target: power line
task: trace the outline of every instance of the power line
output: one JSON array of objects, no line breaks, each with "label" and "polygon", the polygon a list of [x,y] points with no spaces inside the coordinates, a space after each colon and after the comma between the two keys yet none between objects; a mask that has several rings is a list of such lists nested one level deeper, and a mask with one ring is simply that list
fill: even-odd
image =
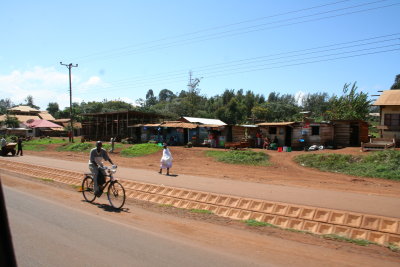
[{"label": "power line", "polygon": [[[398,46],[398,44],[396,45],[384,46],[352,51],[327,55],[326,56],[335,56],[337,57],[312,60],[319,57],[313,57],[301,59],[302,60],[309,60],[304,62],[292,63],[289,61],[278,62],[271,64],[266,64],[255,66],[251,69],[241,70],[242,68],[235,69],[231,69],[230,72],[222,71],[210,73],[209,75],[206,73],[202,73],[201,76],[208,78],[206,79],[212,78],[231,75],[240,74],[257,71],[273,69],[295,66],[315,63],[324,62],[342,59],[357,57],[376,54],[391,52],[400,50],[400,48],[390,49],[352,55],[344,56],[337,56],[342,54],[359,52],[368,50],[385,48],[389,47]],[[117,87],[121,89],[116,89],[113,86],[102,88],[107,90],[96,90],[98,92],[107,91],[108,88],[113,88],[113,91],[121,90],[134,87],[134,85],[139,86],[147,86],[161,84],[165,84],[165,82],[161,81],[158,83],[147,83],[139,84],[139,83]],[[267,66],[271,65],[277,65],[279,66],[274,66],[268,67]],[[215,74],[215,73],[224,72],[221,74]],[[280,66],[279,64],[284,64]]]},{"label": "power line", "polygon": [[[339,43],[305,49],[279,53],[244,59],[215,64],[211,64],[198,67],[191,67],[197,71],[203,71],[221,68],[229,68],[235,66],[246,65],[261,62],[267,62],[273,60],[289,58],[302,56],[316,54],[324,52],[334,51],[357,47],[367,46],[368,45],[382,43],[393,41],[397,41],[400,33],[392,34],[346,42]],[[152,75],[143,78],[139,77],[132,79],[127,79],[108,82],[115,86],[141,82],[159,80],[163,81],[183,77],[187,74],[182,74],[188,69],[186,69]],[[385,37],[395,37],[393,38],[388,38],[381,40]],[[367,41],[373,41],[371,42],[365,42]]]},{"label": "power line", "polygon": [[163,38],[155,40],[144,42],[137,44],[126,46],[121,48],[113,49],[105,51],[93,53],[85,56],[74,58],[72,59],[82,59],[93,56],[100,55],[106,53],[113,52],[111,51],[125,50],[133,47],[146,45],[152,43],[163,41],[170,39],[174,39],[183,37],[193,35],[204,32],[212,31],[213,30],[227,28],[233,26],[247,23],[266,19],[286,15],[296,13],[328,6],[335,5],[340,3],[352,1],[353,0],[341,0],[343,1],[338,1],[321,5],[301,9],[277,14],[268,16],[261,17],[253,19],[236,22],[229,24],[216,26],[196,31],[177,35]]},{"label": "power line", "polygon": [[179,40],[173,42],[144,47],[145,48],[139,48],[123,52],[119,52],[111,50],[108,54],[101,57],[95,58],[85,61],[88,62],[99,59],[103,59],[113,57],[113,58],[123,56],[142,53],[147,52],[178,46],[191,44],[193,43],[223,38],[259,31],[284,27],[316,21],[354,14],[364,12],[385,8],[397,5],[400,5],[399,3],[376,7],[360,10],[339,14],[324,17],[305,20],[288,23],[269,27],[264,27],[271,24],[281,23],[291,21],[298,19],[302,19],[306,18],[345,10],[352,9],[375,4],[388,1],[389,0],[379,0],[343,8],[326,11],[298,17],[281,20],[277,22],[272,22],[255,25],[227,31],[223,32],[219,32],[202,36],[193,37],[189,39]]}]

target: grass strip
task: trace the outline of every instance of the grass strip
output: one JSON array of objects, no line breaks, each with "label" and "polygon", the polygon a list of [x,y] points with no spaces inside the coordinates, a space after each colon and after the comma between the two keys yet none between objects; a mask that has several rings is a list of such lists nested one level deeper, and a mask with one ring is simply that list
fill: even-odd
[{"label": "grass strip", "polygon": [[90,151],[93,147],[94,149],[95,145],[91,143],[74,143],[68,144],[66,143],[57,148],[57,151],[66,151],[81,152]]},{"label": "grass strip", "polygon": [[268,155],[262,152],[255,152],[250,150],[242,151],[231,150],[227,151],[206,151],[206,156],[215,158],[218,161],[231,164],[249,165],[258,166],[269,166],[270,164],[268,160]]},{"label": "grass strip", "polygon": [[209,214],[213,214],[214,213],[208,210],[198,209],[191,209],[188,211],[195,213]]},{"label": "grass strip", "polygon": [[162,150],[162,147],[161,147],[156,144],[147,143],[143,144],[136,144],[122,150],[121,150],[120,154],[125,157],[138,157],[147,155],[152,154],[158,152]]},{"label": "grass strip", "polygon": [[299,163],[300,165],[317,169],[322,171],[343,173],[356,176],[367,177],[380,178],[392,180],[400,180],[400,151],[392,150],[381,151],[371,152],[364,156],[347,155],[326,153],[320,154],[305,154],[295,157],[295,161]]}]

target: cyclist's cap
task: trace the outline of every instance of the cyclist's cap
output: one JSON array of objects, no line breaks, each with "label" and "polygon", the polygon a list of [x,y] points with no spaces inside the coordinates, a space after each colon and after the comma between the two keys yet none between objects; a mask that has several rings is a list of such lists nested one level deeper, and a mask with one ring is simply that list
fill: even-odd
[{"label": "cyclist's cap", "polygon": [[96,146],[102,146],[102,141],[97,141],[96,144]]}]

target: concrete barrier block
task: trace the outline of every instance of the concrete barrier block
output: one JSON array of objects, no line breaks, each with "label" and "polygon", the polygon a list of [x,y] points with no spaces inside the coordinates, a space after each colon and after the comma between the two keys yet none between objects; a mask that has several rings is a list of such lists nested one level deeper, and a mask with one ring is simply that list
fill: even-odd
[{"label": "concrete barrier block", "polygon": [[149,188],[150,190],[151,185],[149,184],[145,184],[141,190],[141,191],[148,192]]},{"label": "concrete barrier block", "polygon": [[153,193],[153,194],[157,193],[158,189],[159,191],[159,186],[153,185],[151,185],[148,190],[147,192],[149,193]]},{"label": "concrete barrier block", "polygon": [[163,199],[162,204],[167,205],[172,205],[174,198],[168,197],[164,197],[164,201]]},{"label": "concrete barrier block", "polygon": [[296,206],[289,206],[286,213],[286,216],[292,217],[296,218],[300,216],[301,208],[302,207]]},{"label": "concrete barrier block", "polygon": [[351,228],[345,226],[341,226],[335,225],[333,229],[332,235],[333,234],[340,236],[346,237],[350,237],[350,234]]},{"label": "concrete barrier block", "polygon": [[201,210],[207,210],[207,209],[209,205],[210,204],[202,203],[198,203],[198,207],[197,208]]},{"label": "concrete barrier block", "polygon": [[324,234],[322,235],[329,234],[333,233],[333,230],[334,226],[330,224],[320,223],[317,229],[317,233],[320,234]]},{"label": "concrete barrier block", "polygon": [[199,203],[194,201],[189,201],[189,203],[187,207],[187,209],[198,209],[199,205]]},{"label": "concrete barrier block", "polygon": [[318,222],[310,221],[304,221],[303,225],[302,230],[305,231],[313,233],[316,233],[318,228],[319,223]]},{"label": "concrete barrier block", "polygon": [[252,212],[247,210],[240,210],[238,217],[239,220],[249,220],[251,216]]},{"label": "concrete barrier block", "polygon": [[298,230],[302,230],[303,225],[304,221],[301,219],[297,219],[291,218],[293,219],[290,219],[288,224],[287,227],[288,228]]},{"label": "concrete barrier block", "polygon": [[171,196],[174,189],[175,188],[168,187],[167,186],[163,192],[163,195],[170,196]]},{"label": "concrete barrier block", "polygon": [[235,208],[237,207],[240,201],[240,198],[236,197],[229,197],[226,202],[226,206],[227,206]]},{"label": "concrete barrier block", "polygon": [[215,205],[209,204],[207,204],[207,208],[206,209],[214,213],[214,215],[219,207]]},{"label": "concrete barrier block", "polygon": [[274,214],[281,215],[285,215],[287,211],[288,207],[288,205],[282,204],[275,204],[273,211]]},{"label": "concrete barrier block", "polygon": [[162,194],[163,192],[164,190],[165,192],[166,187],[164,186],[158,186],[158,187],[154,193],[157,194]]},{"label": "concrete barrier block", "polygon": [[216,215],[224,217],[228,217],[228,213],[230,209],[231,208],[221,206],[219,207],[218,208],[215,213]]},{"label": "concrete barrier block", "polygon": [[394,219],[386,218],[382,218],[380,223],[379,230],[379,231],[391,233],[396,233],[399,226],[399,221]]},{"label": "concrete barrier block", "polygon": [[182,190],[180,189],[173,189],[171,193],[171,196],[176,198],[180,198],[179,197],[182,192]]},{"label": "concrete barrier block", "polygon": [[211,204],[215,204],[219,196],[215,194],[209,194],[207,198],[206,202]]},{"label": "concrete barrier block", "polygon": [[303,219],[310,220],[312,220],[314,216],[315,212],[316,209],[312,208],[304,207],[301,209],[300,215],[299,217]]},{"label": "concrete barrier block", "polygon": [[189,204],[189,201],[187,200],[181,200],[178,204],[178,208],[186,209]]},{"label": "concrete barrier block", "polygon": [[268,214],[264,214],[264,218],[263,216],[262,221],[263,222],[271,224],[274,224],[274,222],[277,216],[276,215]]},{"label": "concrete barrier block", "polygon": [[390,244],[392,244],[400,247],[400,236],[396,235],[393,235],[389,234],[388,237],[387,242]]},{"label": "concrete barrier block", "polygon": [[175,207],[179,207],[179,202],[183,200],[180,199],[174,198],[173,199],[171,203],[171,205]]},{"label": "concrete barrier block", "polygon": [[361,214],[351,213],[347,213],[345,217],[345,225],[353,227],[360,227],[361,225],[362,220],[363,216]]},{"label": "concrete barrier block", "polygon": [[263,221],[263,216],[264,218],[265,214],[257,212],[251,212],[250,218],[248,219],[252,220],[261,221],[259,222]]},{"label": "concrete barrier block", "polygon": [[386,243],[387,237],[388,234],[385,233],[375,232],[372,231],[368,233],[367,240],[371,241],[382,245]]},{"label": "concrete barrier block", "polygon": [[141,183],[137,183],[134,188],[134,189],[138,191],[142,191],[142,188],[144,188],[145,184]]},{"label": "concrete barrier block", "polygon": [[235,220],[239,220],[240,218],[239,216],[241,211],[242,210],[238,209],[231,208],[228,213],[228,217]]},{"label": "concrete barrier block", "polygon": [[361,228],[373,230],[378,230],[380,223],[380,218],[375,216],[368,215],[364,215],[364,217],[362,221]]},{"label": "concrete barrier block", "polygon": [[178,196],[183,199],[187,199],[188,195],[189,197],[190,191],[188,190],[182,190],[180,195]]},{"label": "concrete barrier block", "polygon": [[187,194],[187,199],[189,200],[196,201],[199,195],[199,193],[195,191],[190,191],[188,195]]},{"label": "concrete barrier block", "polygon": [[330,215],[331,211],[330,210],[322,209],[317,209],[314,215],[314,218],[312,218],[316,221],[324,222],[328,222]]},{"label": "concrete barrier block", "polygon": [[161,204],[163,204],[165,202],[166,196],[158,195],[154,198],[154,203]]},{"label": "concrete barrier block", "polygon": [[263,204],[261,210],[260,210],[261,212],[273,214],[274,206],[275,208],[275,203],[267,202],[263,202]]},{"label": "concrete barrier block", "polygon": [[278,226],[282,228],[287,228],[287,226],[289,222],[289,218],[281,216],[276,216],[276,218],[274,222],[274,225]]},{"label": "concrete barrier block", "polygon": [[262,211],[263,201],[253,200],[252,199],[249,205],[249,209],[255,211]]},{"label": "concrete barrier block", "polygon": [[151,197],[151,194],[146,193],[142,192],[139,196],[138,194],[138,199],[141,200],[147,201],[145,200],[147,200],[150,195]]},{"label": "concrete barrier block", "polygon": [[147,199],[147,201],[152,202],[157,202],[155,200],[157,196],[158,198],[158,195],[154,194],[150,194]]},{"label": "concrete barrier block", "polygon": [[346,213],[344,212],[336,211],[332,211],[329,218],[328,222],[330,223],[337,224],[344,224],[345,220]]},{"label": "concrete barrier block", "polygon": [[237,206],[238,208],[243,209],[249,209],[250,204],[252,200],[251,199],[241,198]]},{"label": "concrete barrier block", "polygon": [[368,230],[358,229],[352,229],[350,233],[350,237],[353,239],[362,239],[367,240],[368,235],[369,231]]},{"label": "concrete barrier block", "polygon": [[208,193],[199,193],[197,200],[197,201],[205,203],[203,202],[207,202],[206,201],[209,195]]},{"label": "concrete barrier block", "polygon": [[219,196],[216,201],[215,204],[223,206],[225,206],[226,202],[227,202],[228,198],[227,196]]}]

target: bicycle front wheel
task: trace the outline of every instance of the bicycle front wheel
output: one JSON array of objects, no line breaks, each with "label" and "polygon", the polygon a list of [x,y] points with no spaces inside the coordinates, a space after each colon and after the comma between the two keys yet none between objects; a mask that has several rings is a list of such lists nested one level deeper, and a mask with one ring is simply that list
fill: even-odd
[{"label": "bicycle front wheel", "polygon": [[94,193],[94,181],[92,177],[88,176],[87,176],[83,179],[82,186],[82,193],[85,200],[90,203],[94,201],[96,197]]},{"label": "bicycle front wheel", "polygon": [[125,190],[123,186],[117,181],[112,181],[114,182],[111,182],[108,188],[107,196],[110,203],[112,207],[113,207],[116,209],[121,209],[123,206],[125,202],[126,195],[125,194]]}]

